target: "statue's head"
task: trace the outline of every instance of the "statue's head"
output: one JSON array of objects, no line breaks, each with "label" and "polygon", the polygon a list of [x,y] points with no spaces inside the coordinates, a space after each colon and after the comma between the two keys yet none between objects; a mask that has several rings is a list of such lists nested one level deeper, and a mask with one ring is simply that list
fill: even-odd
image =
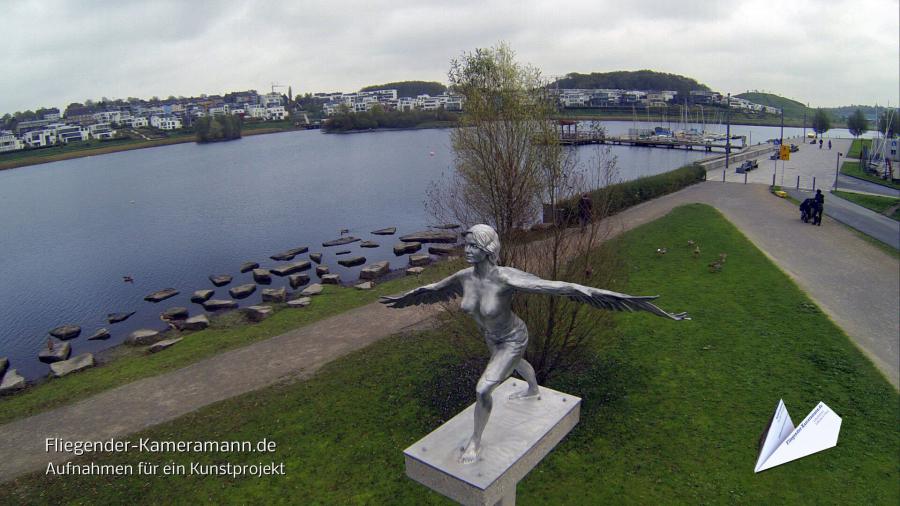
[{"label": "statue's head", "polygon": [[483,224],[477,224],[468,229],[463,235],[468,245],[470,244],[482,251],[487,255],[487,259],[493,264],[497,264],[501,245],[499,237],[497,233],[491,226]]}]

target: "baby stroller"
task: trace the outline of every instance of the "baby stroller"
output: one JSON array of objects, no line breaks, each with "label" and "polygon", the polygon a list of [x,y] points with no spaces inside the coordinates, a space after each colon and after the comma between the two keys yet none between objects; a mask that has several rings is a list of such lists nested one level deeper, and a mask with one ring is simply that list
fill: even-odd
[{"label": "baby stroller", "polygon": [[800,204],[801,219],[803,223],[809,223],[814,217],[816,206],[815,200],[812,198],[807,198]]}]

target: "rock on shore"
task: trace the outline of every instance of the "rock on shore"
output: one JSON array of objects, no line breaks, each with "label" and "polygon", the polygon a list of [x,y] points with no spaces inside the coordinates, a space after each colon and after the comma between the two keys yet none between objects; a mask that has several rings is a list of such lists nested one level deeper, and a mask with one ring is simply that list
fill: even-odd
[{"label": "rock on shore", "polygon": [[361,256],[354,257],[340,260],[336,263],[345,267],[351,267],[364,264],[366,262],[366,258]]},{"label": "rock on shore", "polygon": [[183,307],[172,307],[162,312],[160,316],[164,320],[182,320],[188,318],[189,312],[187,308]]},{"label": "rock on shore", "polygon": [[310,269],[311,265],[309,261],[304,260],[287,264],[283,264],[269,269],[271,273],[275,274],[282,277],[299,271],[306,270]]},{"label": "rock on shore", "polygon": [[25,388],[27,384],[24,378],[18,374],[16,369],[11,369],[5,373],[0,381],[0,394],[8,394]]},{"label": "rock on shore", "polygon": [[308,251],[308,247],[304,246],[290,249],[280,253],[270,256],[271,259],[278,261],[288,261],[293,259],[296,255],[304,253]]},{"label": "rock on shore", "polygon": [[292,289],[296,289],[308,283],[310,279],[308,274],[295,274],[288,276],[289,283]]},{"label": "rock on shore", "polygon": [[250,306],[244,309],[247,316],[251,321],[258,322],[263,320],[269,317],[272,313],[272,308],[269,306]]},{"label": "rock on shore", "polygon": [[198,290],[193,293],[191,298],[191,302],[203,304],[202,303],[208,300],[212,297],[215,292],[214,290]]},{"label": "rock on shore", "polygon": [[50,369],[55,377],[61,377],[71,373],[83,370],[95,366],[94,357],[92,353],[83,353],[68,360],[57,362],[50,364]]},{"label": "rock on shore", "polygon": [[148,350],[151,353],[156,353],[163,350],[168,348],[180,342],[184,338],[172,338],[160,341],[151,345]]},{"label": "rock on shore", "polygon": [[309,256],[310,259],[317,264],[321,264],[323,254],[321,253],[310,253]]},{"label": "rock on shore", "polygon": [[262,297],[261,298],[263,302],[272,302],[281,303],[285,302],[287,297],[287,293],[286,288],[282,287],[281,288],[273,289],[271,288],[263,289],[261,293]]},{"label": "rock on shore", "polygon": [[68,340],[73,339],[79,336],[81,332],[80,326],[67,324],[55,328],[49,331],[49,334],[52,336],[62,340]]},{"label": "rock on shore", "polygon": [[363,268],[360,272],[360,279],[375,279],[385,274],[389,271],[389,261],[381,261],[369,265]]},{"label": "rock on shore", "polygon": [[241,265],[240,270],[241,273],[245,273],[253,270],[254,269],[259,268],[259,263],[255,262],[246,262]]},{"label": "rock on shore", "polygon": [[217,287],[224,286],[228,284],[232,281],[233,277],[229,275],[210,275],[209,280]]},{"label": "rock on shore", "polygon": [[136,313],[134,312],[124,312],[122,313],[112,313],[107,315],[107,319],[108,323],[113,324],[121,322],[126,320],[130,317]]},{"label": "rock on shore", "polygon": [[320,280],[322,284],[330,284],[339,285],[341,282],[339,274],[327,274],[322,276]]},{"label": "rock on shore", "polygon": [[399,237],[401,241],[406,242],[432,243],[456,243],[458,238],[458,234],[454,232],[440,231],[423,231]]},{"label": "rock on shore", "polygon": [[430,255],[426,254],[416,254],[409,256],[409,265],[416,267],[428,265],[431,261]]},{"label": "rock on shore", "polygon": [[88,340],[105,340],[111,338],[110,332],[105,328],[101,328],[88,338]]},{"label": "rock on shore", "polygon": [[40,351],[38,357],[39,361],[46,363],[52,363],[62,361],[68,359],[71,353],[71,345],[66,342],[61,343],[55,343],[53,349],[50,350],[45,347]]},{"label": "rock on shore", "polygon": [[448,256],[462,253],[461,252],[461,248],[457,245],[435,245],[428,248],[428,253],[435,255]]},{"label": "rock on shore", "polygon": [[162,340],[160,332],[150,329],[138,329],[131,333],[126,340],[126,344],[137,346],[149,345]]},{"label": "rock on shore", "polygon": [[144,296],[144,300],[156,303],[174,296],[180,293],[179,291],[173,288],[167,288],[153,293],[145,297]]},{"label": "rock on shore", "polygon": [[241,299],[245,298],[249,296],[256,291],[256,284],[252,283],[237,286],[229,289],[229,294],[233,297],[237,299]]},{"label": "rock on shore", "polygon": [[209,326],[209,320],[206,314],[201,314],[179,322],[174,323],[179,330],[190,330],[194,331],[199,330],[203,330]]},{"label": "rock on shore", "polygon": [[363,241],[359,244],[361,248],[376,248],[380,246],[378,243],[371,241]]},{"label": "rock on shore", "polygon": [[422,246],[422,244],[418,242],[402,242],[397,244],[393,247],[393,251],[396,256],[401,256],[408,253],[413,253],[420,250]]},{"label": "rock on shore", "polygon": [[299,297],[301,298],[291,300],[287,302],[287,306],[291,308],[300,308],[307,307],[311,302],[311,297]]},{"label": "rock on shore", "polygon": [[302,296],[312,296],[321,294],[323,290],[323,286],[319,283],[315,283],[302,290],[301,293]]},{"label": "rock on shore", "polygon": [[373,231],[371,233],[375,235],[392,235],[396,233],[396,227],[390,227],[386,228]]},{"label": "rock on shore", "polygon": [[254,281],[261,284],[270,284],[272,281],[271,272],[267,269],[256,268],[258,269],[253,269],[252,274]]},{"label": "rock on shore", "polygon": [[205,310],[209,311],[213,311],[227,309],[232,309],[238,307],[238,303],[232,300],[212,299],[207,301],[202,304]]},{"label": "rock on shore", "polygon": [[326,265],[320,265],[316,267],[315,271],[317,276],[321,277],[329,273],[330,271],[328,266]]}]

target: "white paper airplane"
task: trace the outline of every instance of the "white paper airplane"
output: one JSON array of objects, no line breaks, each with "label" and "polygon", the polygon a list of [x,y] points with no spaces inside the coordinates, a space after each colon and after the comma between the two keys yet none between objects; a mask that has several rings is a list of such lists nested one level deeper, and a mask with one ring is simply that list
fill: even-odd
[{"label": "white paper airplane", "polygon": [[821,402],[815,407],[799,425],[795,428],[784,404],[780,399],[774,413],[761,439],[759,456],[755,468],[756,473],[835,446],[837,441],[842,419],[833,412],[828,406]]}]

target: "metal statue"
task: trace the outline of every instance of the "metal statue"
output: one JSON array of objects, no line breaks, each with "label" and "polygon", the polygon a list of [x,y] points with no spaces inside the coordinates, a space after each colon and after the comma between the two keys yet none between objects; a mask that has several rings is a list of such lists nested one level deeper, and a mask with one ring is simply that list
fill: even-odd
[{"label": "metal statue", "polygon": [[510,395],[510,399],[538,398],[539,390],[533,367],[524,359],[528,338],[528,331],[525,324],[511,309],[512,296],[517,291],[542,294],[566,296],[575,301],[589,304],[597,308],[624,311],[644,310],[663,317],[679,320],[689,319],[686,313],[668,313],[651,303],[653,296],[633,296],[567,282],[546,280],[514,268],[497,265],[501,245],[498,234],[488,225],[478,224],[465,231],[465,260],[474,266],[461,270],[438,282],[417,288],[398,296],[384,296],[380,302],[394,308],[447,301],[462,295],[461,309],[472,317],[484,334],[486,343],[491,353],[490,361],[477,384],[473,434],[459,456],[460,463],[474,463],[481,448],[481,438],[492,408],[492,391],[516,370],[527,383],[527,389]]}]

